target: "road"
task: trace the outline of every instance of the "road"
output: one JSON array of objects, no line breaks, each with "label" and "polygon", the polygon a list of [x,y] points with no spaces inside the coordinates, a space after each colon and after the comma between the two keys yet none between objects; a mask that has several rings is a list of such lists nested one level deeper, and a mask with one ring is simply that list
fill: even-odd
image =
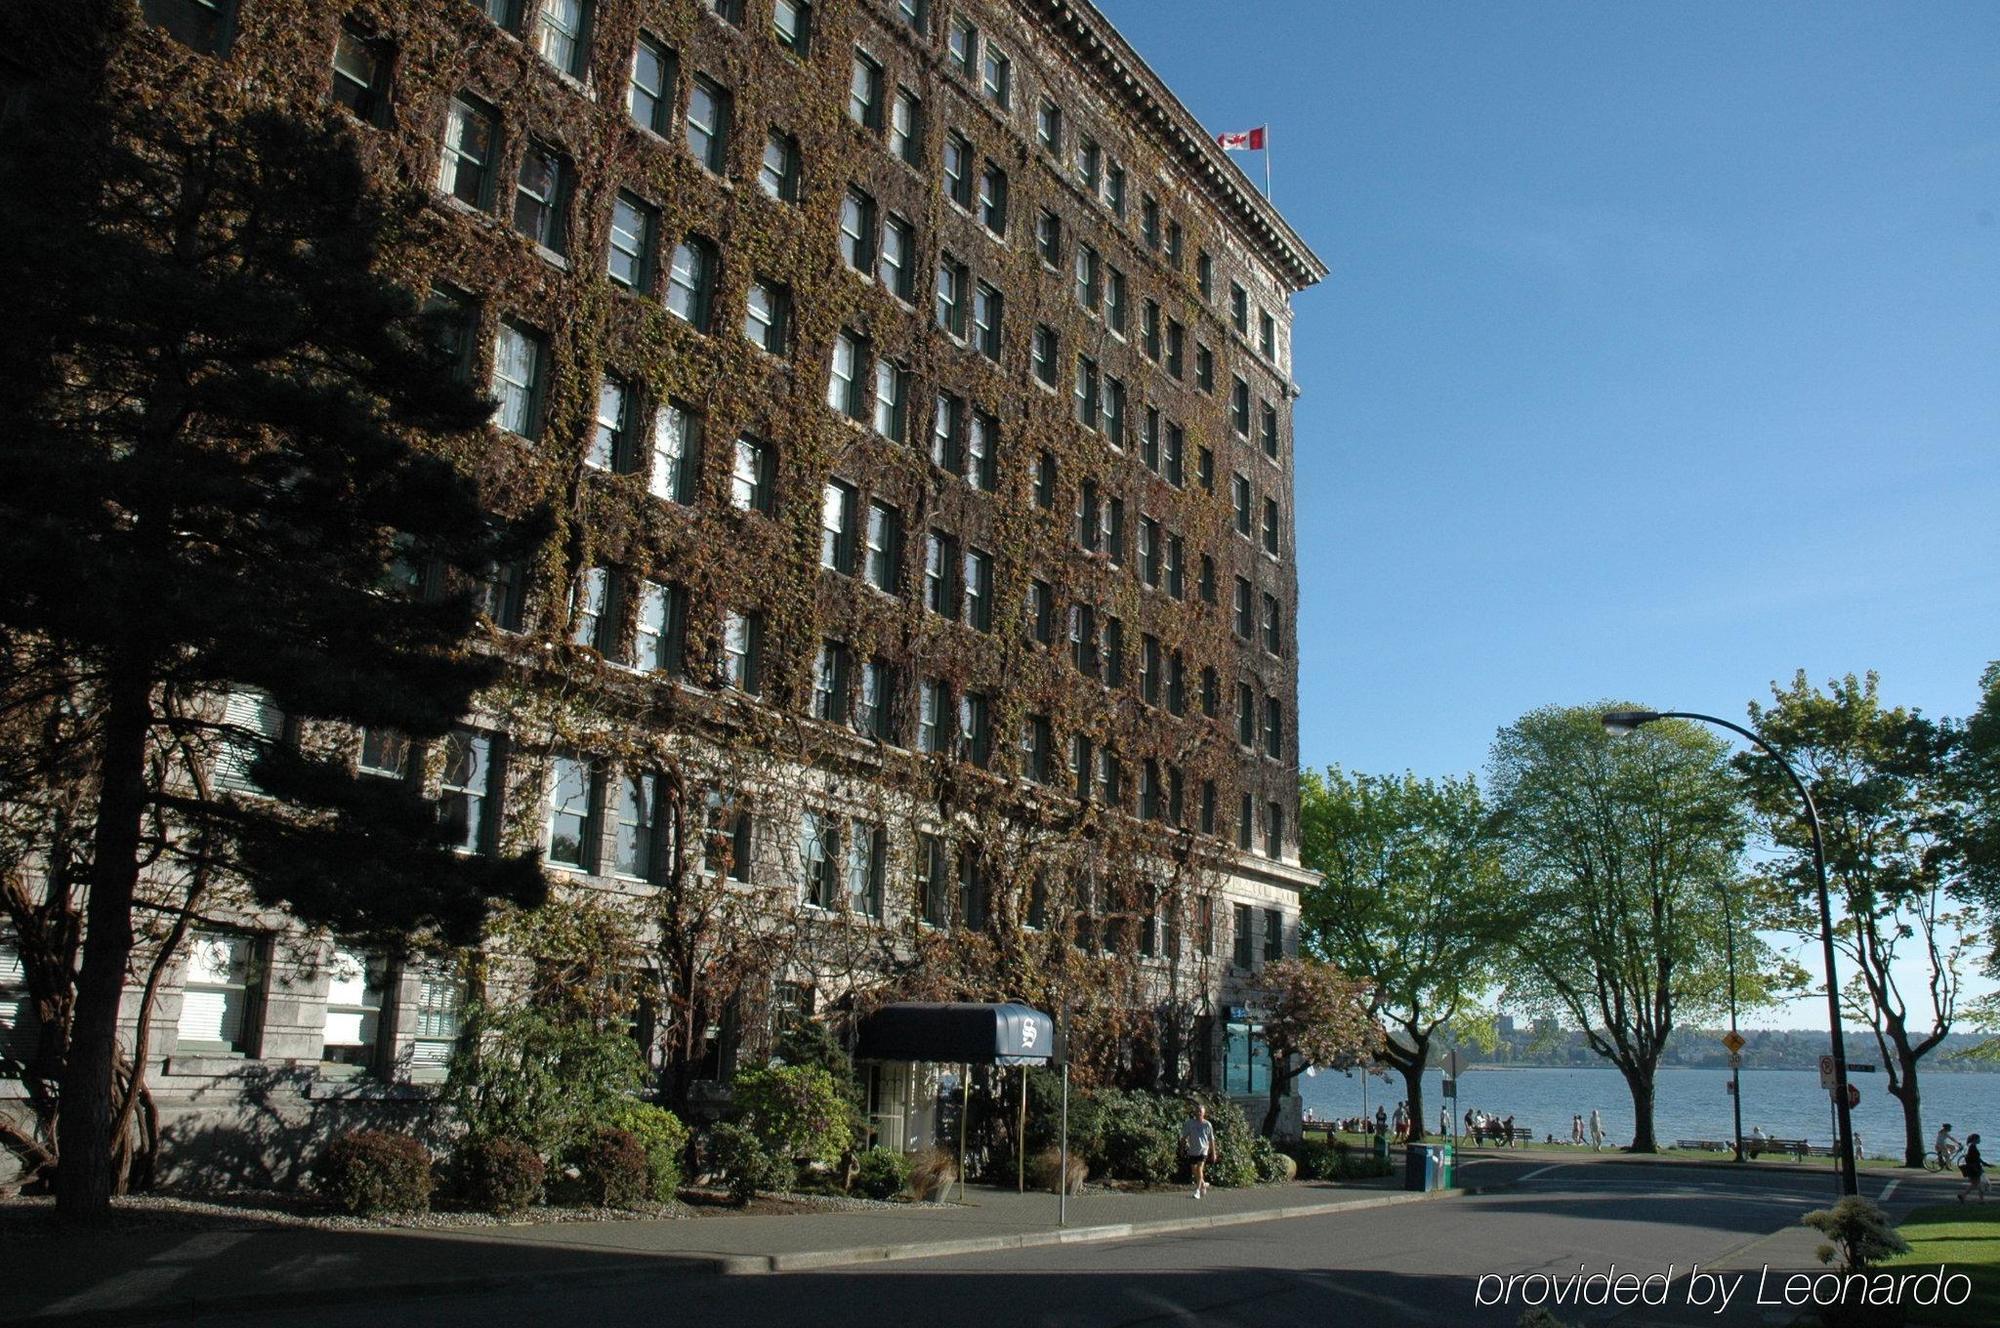
[{"label": "road", "polygon": [[[460,1298],[202,1317],[202,1324],[351,1328],[359,1321],[461,1328],[545,1325],[811,1324],[815,1328],[937,1328],[941,1325],[1273,1325],[1514,1325],[1532,1297],[1551,1285],[1534,1277],[1605,1273],[1672,1274],[1651,1284],[1663,1306],[1561,1308],[1563,1321],[1640,1328],[1656,1324],[1788,1325],[1800,1311],[1756,1303],[1759,1268],[1812,1269],[1815,1234],[1796,1226],[1799,1215],[1832,1200],[1832,1176],[1759,1169],[1751,1172],[1606,1162],[1551,1164],[1545,1156],[1469,1162],[1460,1183],[1493,1191],[1458,1199],[1112,1243],[1060,1246],[760,1277],[664,1276],[652,1285],[576,1286]],[[1953,1192],[1945,1178],[1863,1175],[1863,1192],[1896,1210]],[[1725,1312],[1687,1302],[1694,1266],[1727,1270],[1735,1291]]]}]

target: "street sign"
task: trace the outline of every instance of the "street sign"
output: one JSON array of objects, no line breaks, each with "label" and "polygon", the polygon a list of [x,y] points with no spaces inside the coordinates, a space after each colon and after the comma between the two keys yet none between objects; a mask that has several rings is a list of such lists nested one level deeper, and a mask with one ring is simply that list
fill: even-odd
[{"label": "street sign", "polygon": [[1835,1082],[1835,1058],[1829,1054],[1819,1057],[1819,1066],[1820,1084],[1823,1090],[1831,1090]]},{"label": "street sign", "polygon": [[1731,1053],[1732,1057],[1739,1053],[1746,1044],[1746,1040],[1736,1031],[1732,1029],[1723,1036],[1721,1040],[1726,1049]]},{"label": "street sign", "polygon": [[1726,1095],[1734,1095],[1736,1091],[1736,1083],[1733,1080],[1725,1082],[1724,1086]]},{"label": "street sign", "polygon": [[1851,1109],[1857,1106],[1860,1100],[1860,1090],[1854,1085],[1850,1083],[1847,1087],[1847,1095],[1848,1105]]},{"label": "street sign", "polygon": [[1443,1082],[1442,1097],[1455,1100],[1457,1095],[1456,1090],[1456,1079],[1452,1077],[1444,1077]]},{"label": "street sign", "polygon": [[1731,1069],[1741,1068],[1742,1058],[1739,1052],[1731,1052],[1728,1063]]},{"label": "street sign", "polygon": [[1846,1067],[1848,1073],[1875,1073],[1878,1069],[1877,1065],[1870,1063],[1855,1063],[1849,1062]]}]

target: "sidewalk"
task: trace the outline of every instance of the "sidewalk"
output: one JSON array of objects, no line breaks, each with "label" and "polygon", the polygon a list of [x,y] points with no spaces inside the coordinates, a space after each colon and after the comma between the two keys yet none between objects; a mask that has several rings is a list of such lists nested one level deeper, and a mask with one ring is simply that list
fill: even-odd
[{"label": "sidewalk", "polygon": [[1067,1225],[1058,1229],[1056,1196],[972,1188],[966,1203],[809,1214],[349,1233],[308,1229],[126,1232],[88,1237],[14,1241],[0,1256],[0,1323],[126,1323],[191,1311],[330,1304],[547,1286],[562,1283],[639,1281],[680,1274],[755,1274],[1059,1243],[1116,1239],[1411,1202],[1437,1196],[1402,1192],[1387,1181],[1337,1185],[1313,1182],[1213,1192],[1198,1202],[1184,1189],[1136,1193],[1093,1193],[1069,1200]]}]

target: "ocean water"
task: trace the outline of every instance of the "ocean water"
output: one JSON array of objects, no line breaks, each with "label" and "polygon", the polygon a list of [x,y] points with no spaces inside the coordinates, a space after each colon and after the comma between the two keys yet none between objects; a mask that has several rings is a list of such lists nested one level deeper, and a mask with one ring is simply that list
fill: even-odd
[{"label": "ocean water", "polygon": [[[1470,1107],[1515,1119],[1516,1125],[1567,1140],[1572,1114],[1600,1110],[1608,1143],[1629,1144],[1633,1129],[1632,1097],[1622,1077],[1613,1068],[1480,1068],[1467,1069],[1459,1078],[1458,1118]],[[1834,1134],[1828,1094],[1820,1089],[1816,1070],[1742,1070],[1744,1134],[1761,1125],[1771,1136],[1831,1145]],[[1655,1127],[1657,1137],[1668,1146],[1677,1138],[1727,1140],[1733,1122],[1727,1069],[1662,1068],[1656,1078]],[[1950,1121],[1959,1140],[1976,1130],[2000,1144],[2000,1072],[1942,1072],[1925,1075],[1919,1072],[1926,1143],[1941,1122]],[[1323,1071],[1299,1083],[1304,1105],[1322,1118],[1372,1114],[1379,1104],[1393,1110],[1402,1095],[1402,1077],[1368,1077],[1365,1091],[1360,1074]],[[1902,1144],[1902,1104],[1887,1094],[1884,1074],[1852,1075],[1862,1099],[1851,1115],[1863,1156],[1900,1157]],[[1434,1070],[1424,1076],[1427,1129],[1436,1130],[1443,1076]]]}]

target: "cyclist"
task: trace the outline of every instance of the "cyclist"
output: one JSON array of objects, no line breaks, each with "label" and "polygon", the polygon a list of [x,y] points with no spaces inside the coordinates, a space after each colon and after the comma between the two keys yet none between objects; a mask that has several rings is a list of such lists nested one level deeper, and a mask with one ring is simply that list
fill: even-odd
[{"label": "cyclist", "polygon": [[1934,1147],[1940,1170],[1948,1172],[1953,1169],[1961,1144],[1951,1135],[1952,1125],[1947,1121],[1940,1127],[1935,1138]]}]

